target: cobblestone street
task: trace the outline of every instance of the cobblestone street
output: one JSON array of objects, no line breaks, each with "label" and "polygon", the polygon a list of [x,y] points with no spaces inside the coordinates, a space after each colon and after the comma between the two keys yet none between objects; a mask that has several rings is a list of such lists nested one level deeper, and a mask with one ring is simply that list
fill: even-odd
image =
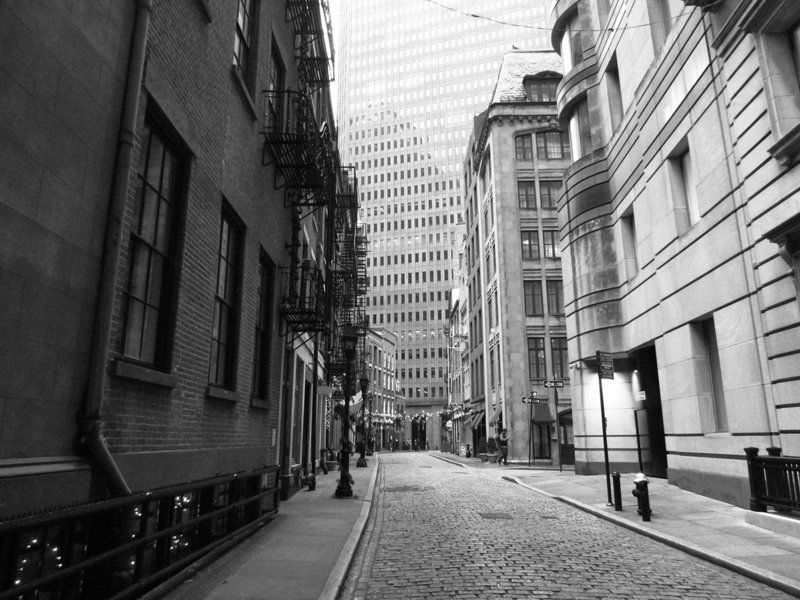
[{"label": "cobblestone street", "polygon": [[381,454],[379,478],[370,520],[353,563],[341,598],[360,600],[466,598],[577,598],[581,599],[622,598],[739,599],[786,598],[790,596],[737,574],[688,555],[502,479],[505,470],[463,468],[422,453]]}]

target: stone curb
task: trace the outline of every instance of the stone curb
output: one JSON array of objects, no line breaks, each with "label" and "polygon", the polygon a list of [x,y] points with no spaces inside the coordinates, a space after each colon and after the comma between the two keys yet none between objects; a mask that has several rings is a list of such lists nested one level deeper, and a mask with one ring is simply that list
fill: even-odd
[{"label": "stone curb", "polygon": [[800,598],[800,583],[768,570],[755,567],[744,562],[681,540],[670,535],[650,529],[634,521],[630,521],[568,497],[553,495],[543,490],[529,485],[514,477],[503,475],[503,479],[533,491],[584,511],[689,554],[730,570],[794,596]]},{"label": "stone curb", "polygon": [[363,504],[358,517],[328,578],[317,600],[336,600],[344,583],[356,550],[362,536],[370,513],[376,480],[380,465],[377,455],[373,455],[377,463],[373,470],[371,479],[364,497]]},{"label": "stone curb", "polygon": [[459,466],[463,468],[467,468],[467,466],[460,462],[450,459],[446,457],[434,454],[429,455],[433,457],[443,461],[449,463]]}]

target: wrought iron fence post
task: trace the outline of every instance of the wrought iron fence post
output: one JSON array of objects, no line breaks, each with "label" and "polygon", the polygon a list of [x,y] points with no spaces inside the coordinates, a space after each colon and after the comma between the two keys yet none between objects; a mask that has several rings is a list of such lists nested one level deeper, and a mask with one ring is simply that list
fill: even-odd
[{"label": "wrought iron fence post", "polygon": [[750,499],[750,510],[761,512],[766,511],[766,506],[762,500],[764,493],[764,479],[762,475],[762,470],[756,463],[758,456],[758,448],[752,447],[743,448],[747,459],[751,498]]},{"label": "wrought iron fence post", "polygon": [[[790,498],[789,488],[790,489],[789,479],[791,475],[786,469],[785,465],[773,465],[769,464],[765,465],[766,487],[766,495],[771,498],[786,501]],[[782,454],[782,448],[772,446],[765,449],[770,457],[780,458]],[[788,512],[787,508],[779,508],[772,505],[779,512]]]}]

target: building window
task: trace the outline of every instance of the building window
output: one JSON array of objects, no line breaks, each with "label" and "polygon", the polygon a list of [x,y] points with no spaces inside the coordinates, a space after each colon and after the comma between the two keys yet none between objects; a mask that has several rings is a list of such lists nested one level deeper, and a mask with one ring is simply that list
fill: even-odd
[{"label": "building window", "polygon": [[553,367],[553,376],[556,378],[564,379],[568,377],[569,368],[567,352],[567,338],[563,337],[553,337],[551,340],[551,347]]},{"label": "building window", "polygon": [[540,257],[539,246],[537,232],[534,230],[521,230],[522,256],[523,259],[539,259]]},{"label": "building window", "polygon": [[[728,431],[727,409],[724,395],[718,345],[713,317],[704,320],[692,323],[692,332],[694,340],[697,379],[696,383],[701,416],[705,416],[704,431]],[[713,412],[713,424],[711,421]]]},{"label": "building window", "polygon": [[569,136],[563,132],[559,131],[549,131],[536,133],[537,153],[537,158],[542,159],[561,159],[570,157],[570,149]]},{"label": "building window", "polygon": [[223,208],[221,221],[218,251],[218,264],[216,288],[215,292],[209,379],[211,383],[230,390],[235,389],[236,361],[236,348],[239,304],[238,300],[242,266],[242,242],[243,232],[232,211],[226,204]]},{"label": "building window", "polygon": [[638,272],[639,268],[637,252],[636,229],[634,214],[631,206],[626,213],[622,215],[620,222],[624,255],[627,275],[629,279],[633,277]]},{"label": "building window", "polygon": [[181,192],[179,157],[175,148],[146,122],[141,138],[142,142],[138,171],[138,194],[130,234],[130,273],[126,289],[127,305],[124,328],[123,354],[163,370],[168,369],[168,337],[170,325],[169,308],[172,272],[177,252],[177,233],[178,203]]},{"label": "building window", "polygon": [[272,336],[272,308],[274,304],[275,282],[275,264],[262,252],[259,263],[259,284],[257,302],[257,312],[254,343],[253,396],[259,399],[266,399],[268,394],[270,351]]},{"label": "building window", "polygon": [[621,89],[616,52],[610,61],[605,74],[606,87],[609,109],[611,129],[612,133],[617,130],[624,117],[624,109],[622,101]]},{"label": "building window", "polygon": [[564,33],[561,41],[560,54],[562,58],[564,71],[566,73],[583,60],[583,53],[581,33],[581,29],[576,16],[566,24]]},{"label": "building window", "polygon": [[754,0],[748,8],[747,16],[742,25],[743,29],[754,34],[754,40],[759,60],[761,78],[771,125],[774,144],[768,149],[769,153],[783,165],[793,165],[800,153],[800,106],[795,102],[786,99],[800,97],[800,3],[785,1],[777,4],[769,0]]},{"label": "building window", "polygon": [[558,242],[557,231],[553,230],[548,230],[543,232],[544,248],[544,254],[546,258],[560,258],[560,250]]},{"label": "building window", "polygon": [[526,77],[523,83],[528,101],[536,103],[556,103],[556,93],[557,87],[561,79],[561,77],[554,73],[552,74],[540,75],[532,77]]},{"label": "building window", "polygon": [[525,314],[528,316],[539,316],[544,314],[543,303],[542,285],[540,280],[523,281],[524,291],[524,304]]},{"label": "building window", "polygon": [[257,21],[257,0],[238,0],[233,62],[252,95],[255,83],[255,71],[254,64],[255,58],[254,47],[255,25]]},{"label": "building window", "polygon": [[546,379],[545,345],[544,344],[545,341],[543,337],[528,337],[528,352],[529,374],[530,379]]},{"label": "building window", "polygon": [[562,184],[561,180],[542,180],[539,184],[542,208],[556,208],[558,198],[561,194]]},{"label": "building window", "polygon": [[517,136],[515,139],[515,145],[516,159],[519,161],[531,161],[533,158],[532,140],[530,134]]},{"label": "building window", "polygon": [[667,163],[670,181],[670,187],[674,211],[679,232],[683,232],[697,222],[700,218],[694,173],[692,162],[692,157],[685,140],[684,140],[674,154],[669,157]]},{"label": "building window", "polygon": [[569,120],[570,141],[573,152],[572,160],[576,161],[583,156],[588,154],[593,151],[588,103],[585,97],[576,104]]},{"label": "building window", "polygon": [[548,310],[549,314],[554,315],[559,315],[564,313],[563,294],[563,282],[559,279],[547,279]]},{"label": "building window", "polygon": [[535,209],[536,207],[535,192],[535,181],[518,181],[518,192],[519,208],[528,208]]},{"label": "building window", "polygon": [[[670,5],[672,0],[647,0],[647,8],[651,29],[651,35],[654,51],[657,53],[664,43],[672,27],[672,9]],[[682,8],[678,5],[678,11]]]}]

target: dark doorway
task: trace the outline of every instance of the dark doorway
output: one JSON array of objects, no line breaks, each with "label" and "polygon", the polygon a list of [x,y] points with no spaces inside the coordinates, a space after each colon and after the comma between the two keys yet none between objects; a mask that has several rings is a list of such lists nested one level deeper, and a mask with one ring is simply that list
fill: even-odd
[{"label": "dark doorway", "polygon": [[421,419],[419,420],[412,420],[412,450],[427,450],[427,442],[426,419]]},{"label": "dark doorway", "polygon": [[652,477],[667,478],[667,459],[665,439],[655,347],[649,346],[640,349],[632,354],[633,366],[638,372],[638,377],[641,391],[645,394],[639,407],[645,415],[633,414],[631,418],[639,418],[640,443],[644,460],[644,473]]},{"label": "dark doorway", "polygon": [[574,465],[575,455],[574,437],[572,411],[570,410],[559,415],[558,420],[561,464]]}]

